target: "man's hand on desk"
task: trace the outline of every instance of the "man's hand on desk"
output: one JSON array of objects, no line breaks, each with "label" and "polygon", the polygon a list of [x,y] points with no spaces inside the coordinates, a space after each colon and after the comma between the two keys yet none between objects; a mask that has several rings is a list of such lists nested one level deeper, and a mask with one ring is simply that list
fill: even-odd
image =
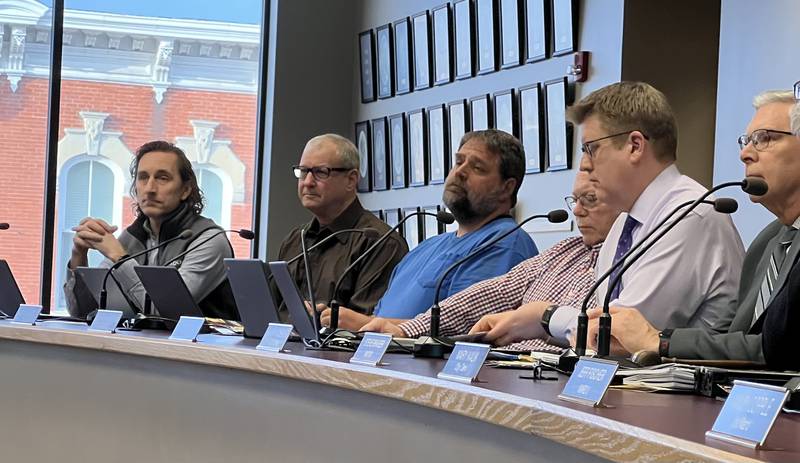
[{"label": "man's hand on desk", "polygon": [[[352,331],[356,331],[369,322],[372,318],[371,316],[365,315],[345,307],[339,307],[338,328]],[[330,326],[331,316],[331,309],[324,304],[317,304],[317,310],[321,312],[321,324],[324,326]]]},{"label": "man's hand on desk", "polygon": [[503,346],[517,342],[530,339],[543,338],[547,336],[541,325],[541,318],[546,308],[553,304],[545,301],[535,301],[520,306],[517,310],[483,316],[472,328],[469,333],[487,332],[484,337],[485,341],[497,346]]},{"label": "man's hand on desk", "polygon": [[[649,323],[641,313],[636,308],[616,307],[610,307],[609,311],[612,316],[612,332],[611,353],[617,355],[627,355],[643,350],[654,352],[659,352],[659,331]],[[588,337],[588,346],[596,350],[599,325],[598,320],[603,311],[600,307],[588,311],[589,318]]]},{"label": "man's hand on desk", "polygon": [[394,337],[407,337],[406,333],[392,320],[378,317],[373,317],[368,323],[360,327],[359,331],[363,331],[376,332],[390,334]]}]

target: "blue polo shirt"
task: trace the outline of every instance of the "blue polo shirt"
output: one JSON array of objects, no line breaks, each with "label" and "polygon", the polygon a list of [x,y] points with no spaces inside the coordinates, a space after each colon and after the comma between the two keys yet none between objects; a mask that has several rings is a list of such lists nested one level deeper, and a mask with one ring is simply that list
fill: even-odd
[{"label": "blue polo shirt", "polygon": [[[518,225],[511,217],[506,216],[496,219],[479,229],[458,238],[454,232],[442,234],[425,240],[403,258],[393,271],[387,290],[376,306],[374,313],[377,317],[409,319],[428,310],[433,303],[436,284],[442,273],[452,264],[487,242]],[[504,274],[517,264],[538,254],[537,247],[526,231],[519,229],[479,255],[467,261],[453,271],[444,282],[439,296],[442,300],[478,282]]]}]

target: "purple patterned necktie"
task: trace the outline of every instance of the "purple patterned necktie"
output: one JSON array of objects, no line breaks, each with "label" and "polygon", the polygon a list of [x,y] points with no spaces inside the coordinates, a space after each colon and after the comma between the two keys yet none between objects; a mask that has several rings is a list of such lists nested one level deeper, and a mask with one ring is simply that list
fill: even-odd
[{"label": "purple patterned necktie", "polygon": [[[630,215],[626,219],[622,232],[619,239],[613,263],[615,264],[632,248],[632,235],[634,228],[640,223]],[[622,280],[620,280],[618,285],[615,286],[612,291],[610,300],[614,300],[617,299],[623,287]],[[624,265],[622,265],[614,270],[610,276],[609,281],[609,285],[613,282],[619,274]]]}]

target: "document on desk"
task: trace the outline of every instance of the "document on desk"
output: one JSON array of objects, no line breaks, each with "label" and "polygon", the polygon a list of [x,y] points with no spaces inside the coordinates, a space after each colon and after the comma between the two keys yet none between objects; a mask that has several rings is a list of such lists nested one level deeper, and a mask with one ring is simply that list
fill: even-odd
[{"label": "document on desk", "polygon": [[621,369],[617,371],[615,376],[622,379],[622,385],[616,385],[611,387],[648,391],[690,391],[694,390],[695,378],[695,371],[696,367],[688,365],[671,363],[649,367],[630,369]]}]

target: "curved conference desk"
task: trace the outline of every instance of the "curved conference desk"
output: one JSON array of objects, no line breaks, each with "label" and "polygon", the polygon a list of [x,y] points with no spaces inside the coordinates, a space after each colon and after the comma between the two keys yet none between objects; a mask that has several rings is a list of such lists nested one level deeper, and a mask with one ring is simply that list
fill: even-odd
[{"label": "curved conference desk", "polygon": [[30,328],[3,321],[0,325],[0,375],[3,393],[0,408],[0,454],[4,462],[181,462],[264,461],[299,462],[322,461],[373,462],[568,461],[759,461],[800,462],[800,416],[781,414],[767,444],[772,450],[750,450],[703,438],[721,408],[720,402],[698,396],[653,394],[611,390],[605,399],[610,408],[592,409],[556,399],[566,380],[536,382],[519,379],[519,371],[482,368],[479,384],[467,385],[435,379],[444,362],[387,354],[387,366],[373,368],[347,364],[350,353],[311,351],[298,344],[290,344],[291,353],[274,354],[255,350],[256,341],[206,334],[196,343],[171,341],[159,332],[88,333],[85,326],[48,322]]}]

